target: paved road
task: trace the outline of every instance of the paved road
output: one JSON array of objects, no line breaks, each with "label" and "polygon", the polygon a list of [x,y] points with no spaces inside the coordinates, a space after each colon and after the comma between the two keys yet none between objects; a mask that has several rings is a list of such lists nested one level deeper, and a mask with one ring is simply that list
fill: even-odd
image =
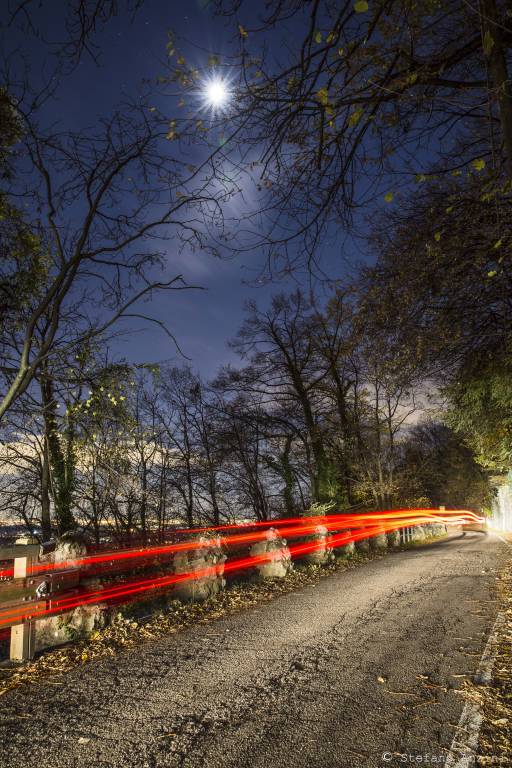
[{"label": "paved road", "polygon": [[189,768],[317,768],[403,765],[401,754],[441,756],[451,743],[463,704],[459,688],[464,674],[474,672],[495,616],[494,591],[496,574],[511,550],[496,537],[470,533],[419,550],[395,553],[241,613],[148,644],[116,658],[80,668],[59,679],[60,684],[14,690],[0,699],[0,767],[35,767],[154,768],[162,766]]}]

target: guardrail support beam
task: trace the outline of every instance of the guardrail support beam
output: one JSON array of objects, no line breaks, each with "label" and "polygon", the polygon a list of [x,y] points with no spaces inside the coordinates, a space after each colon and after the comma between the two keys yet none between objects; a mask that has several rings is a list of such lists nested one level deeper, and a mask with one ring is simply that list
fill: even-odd
[{"label": "guardrail support beam", "polygon": [[[11,627],[10,647],[10,657],[11,661],[27,661],[33,658],[35,650],[35,622],[28,619],[19,624],[15,625]],[[14,578],[26,578],[32,574],[33,562],[37,559],[34,555],[34,545],[37,545],[37,540],[31,537],[23,537],[16,540],[16,546],[22,546],[27,547],[25,556],[17,557],[14,561]]]},{"label": "guardrail support beam", "polygon": [[15,625],[11,627],[10,645],[10,661],[26,661],[30,660],[34,657],[35,647],[35,621],[26,620],[21,624]]}]

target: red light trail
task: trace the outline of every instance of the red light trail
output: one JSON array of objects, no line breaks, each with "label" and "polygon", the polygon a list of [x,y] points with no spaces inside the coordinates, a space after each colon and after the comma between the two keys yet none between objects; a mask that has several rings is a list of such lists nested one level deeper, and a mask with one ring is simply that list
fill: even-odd
[{"label": "red light trail", "polygon": [[[183,529],[178,533],[209,533],[227,530],[242,530],[249,527],[264,528],[275,528],[282,535],[291,538],[314,533],[317,526],[322,525],[330,531],[340,527],[358,528],[367,523],[375,524],[376,514],[381,521],[392,519],[401,519],[403,524],[399,527],[417,525],[432,522],[481,522],[482,519],[469,510],[443,510],[442,514],[433,510],[425,509],[388,510],[377,513],[342,514],[312,517],[297,517],[251,523],[235,524],[205,528]],[[190,540],[171,544],[108,552],[56,563],[42,563],[33,565],[31,573],[35,574],[67,569],[75,567],[87,568],[89,575],[98,574],[102,570],[92,570],[90,567],[104,563],[110,566],[116,561],[129,560],[140,558],[149,558],[209,547],[209,543]],[[237,544],[250,543],[265,539],[266,531],[219,537],[219,545],[229,547]],[[13,568],[0,570],[0,578],[11,577],[13,573]],[[457,521],[452,515],[465,517]]]},{"label": "red light trail", "polygon": [[[291,557],[296,558],[325,547],[336,548],[362,539],[366,539],[404,527],[426,524],[435,522],[456,525],[483,522],[483,518],[468,510],[452,510],[406,509],[402,510],[388,510],[377,513],[344,514],[302,518],[291,518],[252,524],[233,525],[189,530],[185,532],[216,532],[222,530],[239,530],[249,527],[274,528],[281,537],[294,538],[310,535],[320,526],[334,532],[327,541],[302,542],[288,547]],[[167,588],[182,582],[204,578],[221,572],[233,573],[267,563],[276,557],[275,552],[229,560],[221,568],[215,565],[186,573],[149,577],[91,591],[50,600],[45,608],[36,610],[28,603],[0,610],[0,627],[20,623],[26,618],[36,619],[71,610],[79,606],[134,596],[147,591]],[[73,567],[87,567],[87,574],[91,573],[88,566],[104,563],[106,571],[116,561],[151,557],[183,551],[191,551],[208,547],[210,543],[191,540],[163,546],[149,547],[145,549],[112,552],[55,564],[40,564],[36,570],[47,571]],[[219,544],[226,547],[264,540],[269,532],[264,530],[248,533],[219,537]],[[336,533],[341,526],[351,529]]]}]

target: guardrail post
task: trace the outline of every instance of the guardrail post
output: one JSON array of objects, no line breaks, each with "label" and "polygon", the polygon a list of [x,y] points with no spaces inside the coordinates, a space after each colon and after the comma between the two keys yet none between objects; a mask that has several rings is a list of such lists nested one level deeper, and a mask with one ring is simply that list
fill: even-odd
[{"label": "guardrail post", "polygon": [[401,543],[404,545],[412,541],[413,537],[413,528],[410,526],[405,526],[400,529]]},{"label": "guardrail post", "polygon": [[[35,649],[35,622],[25,618],[22,623],[11,627],[10,648],[10,657],[11,661],[26,661],[33,658]],[[33,564],[36,558],[31,554],[15,558],[14,563],[14,578],[26,578],[32,574]],[[19,546],[33,545],[38,543],[36,538],[26,536],[16,540],[15,544]]]}]

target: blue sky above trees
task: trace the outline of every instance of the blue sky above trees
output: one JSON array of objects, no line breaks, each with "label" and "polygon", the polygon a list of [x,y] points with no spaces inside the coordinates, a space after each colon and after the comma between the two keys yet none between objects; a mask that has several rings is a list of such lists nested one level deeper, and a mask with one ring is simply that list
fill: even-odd
[{"label": "blue sky above trees", "polygon": [[[204,2],[146,0],[133,20],[125,11],[112,20],[93,37],[99,60],[86,55],[61,79],[55,96],[49,101],[43,117],[47,123],[56,123],[59,128],[79,131],[93,126],[124,98],[136,95],[144,89],[144,82],[153,84],[165,68],[165,49],[169,29],[180,41],[180,49],[200,67],[204,67],[211,51],[227,58],[239,41],[233,38],[233,25],[213,15]],[[151,314],[171,329],[193,368],[208,376],[213,375],[219,365],[234,358],[226,343],[236,332],[242,320],[244,302],[251,298],[264,305],[277,290],[292,290],[299,284],[310,286],[310,276],[298,271],[290,278],[263,284],[258,278],[262,264],[256,253],[220,260],[201,252],[179,251],[171,239],[165,245],[170,271],[180,271],[187,282],[205,289],[178,293],[153,295],[151,299]],[[135,362],[180,359],[170,339],[155,326],[124,320],[117,329],[130,331],[112,341],[114,353]],[[55,26],[56,15],[46,16],[39,10],[37,20],[43,42],[35,41],[30,57],[31,79],[36,73],[41,84],[50,82],[55,61],[49,52],[48,41],[55,42],[55,50],[59,49],[59,41],[65,38],[64,30]],[[322,265],[329,277],[340,279],[365,254],[352,239],[343,244],[343,233],[334,232],[324,240],[322,248]],[[172,102],[178,99],[171,93],[159,96],[161,108],[172,115]],[[12,47],[23,49],[28,41],[16,30],[10,40]],[[269,43],[279,49],[279,42],[274,33],[269,33]]]}]

